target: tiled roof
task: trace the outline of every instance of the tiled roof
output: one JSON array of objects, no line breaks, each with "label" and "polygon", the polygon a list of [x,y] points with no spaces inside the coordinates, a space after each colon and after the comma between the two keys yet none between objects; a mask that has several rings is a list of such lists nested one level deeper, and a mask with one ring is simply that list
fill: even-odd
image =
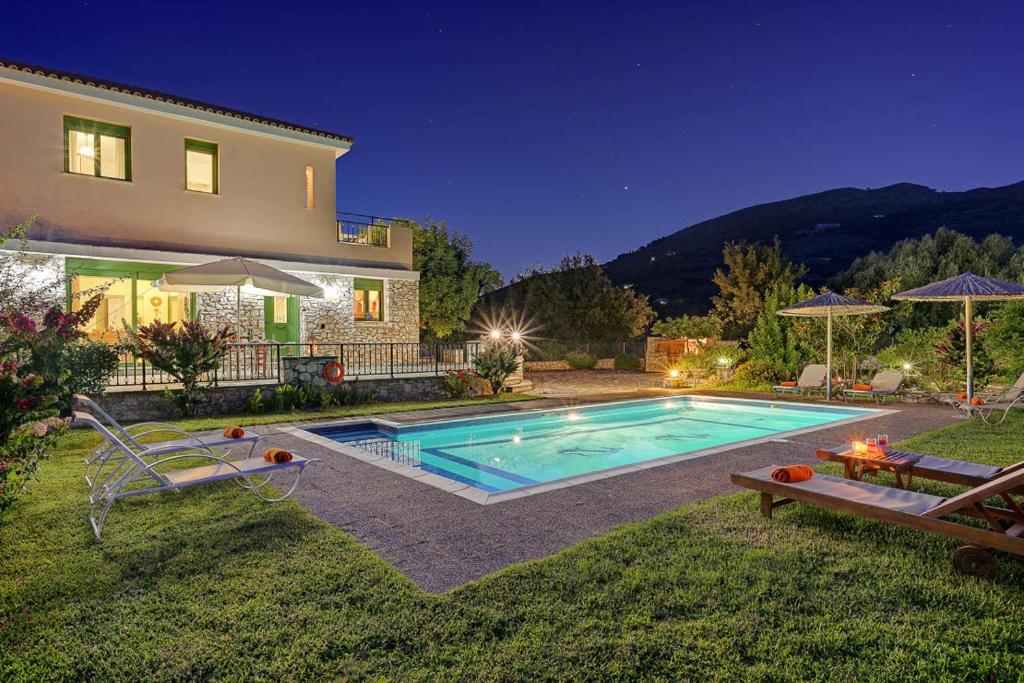
[{"label": "tiled roof", "polygon": [[16,61],[0,57],[0,68],[29,73],[57,80],[71,82],[160,102],[165,102],[189,108],[306,134],[351,144],[354,140],[349,136],[219,106],[150,89]]}]

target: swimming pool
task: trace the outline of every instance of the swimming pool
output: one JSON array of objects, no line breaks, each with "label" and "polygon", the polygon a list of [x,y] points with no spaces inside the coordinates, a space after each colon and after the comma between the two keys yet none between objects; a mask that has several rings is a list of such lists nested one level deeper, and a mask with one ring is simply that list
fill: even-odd
[{"label": "swimming pool", "polygon": [[567,485],[643,467],[677,461],[844,422],[865,419],[889,412],[873,409],[710,397],[687,396],[638,400],[405,425],[379,420],[312,427],[294,432],[353,456],[411,476],[425,477],[427,482],[481,502],[494,502],[510,493],[554,488],[546,485],[558,482]]}]

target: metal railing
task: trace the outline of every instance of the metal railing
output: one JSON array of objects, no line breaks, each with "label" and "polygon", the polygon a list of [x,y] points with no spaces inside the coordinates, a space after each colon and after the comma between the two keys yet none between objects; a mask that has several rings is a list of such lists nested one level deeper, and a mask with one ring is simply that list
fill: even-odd
[{"label": "metal railing", "polygon": [[[474,360],[482,347],[479,341],[452,343],[286,343],[262,342],[230,344],[219,369],[202,377],[200,382],[217,384],[247,382],[260,383],[285,383],[291,381],[288,369],[293,360],[314,357],[334,358],[343,364],[346,378],[441,376],[451,371],[472,369]],[[174,378],[154,368],[143,359],[129,351],[122,353],[118,369],[108,382],[111,387],[138,387],[142,389],[177,383]]]},{"label": "metal railing", "polygon": [[390,232],[392,225],[401,221],[369,215],[346,212],[337,212],[338,243],[363,245],[367,246],[384,247],[390,246]]}]

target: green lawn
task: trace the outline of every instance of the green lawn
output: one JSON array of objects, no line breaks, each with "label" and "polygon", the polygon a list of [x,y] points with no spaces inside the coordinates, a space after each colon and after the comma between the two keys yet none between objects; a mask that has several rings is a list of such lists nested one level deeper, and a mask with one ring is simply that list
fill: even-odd
[{"label": "green lawn", "polygon": [[[692,504],[645,522],[628,525],[539,561],[514,566],[439,597],[425,593],[350,536],[320,521],[292,502],[269,507],[227,482],[182,493],[138,498],[115,506],[102,543],[95,543],[87,523],[80,457],[95,440],[85,432],[66,437],[61,454],[44,464],[39,485],[8,517],[0,534],[0,680],[77,679],[323,679],[360,678],[508,680],[531,678],[651,678],[705,680],[1024,680],[1024,565],[1004,555],[1001,578],[988,583],[953,572],[948,558],[956,542],[799,505],[782,508],[770,522],[757,515],[755,494],[740,494]],[[912,439],[901,446],[1004,464],[1020,459],[1024,417],[1018,415],[999,428],[964,423]]]}]

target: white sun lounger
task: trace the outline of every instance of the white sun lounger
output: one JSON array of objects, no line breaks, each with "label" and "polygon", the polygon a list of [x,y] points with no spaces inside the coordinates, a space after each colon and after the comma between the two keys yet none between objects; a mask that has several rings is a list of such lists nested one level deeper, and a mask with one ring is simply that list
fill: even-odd
[{"label": "white sun lounger", "polygon": [[897,397],[899,390],[904,378],[904,374],[898,371],[886,370],[877,373],[870,383],[871,390],[862,390],[847,388],[843,390],[843,397],[847,400],[858,397],[869,398],[880,404],[884,403],[889,397]]},{"label": "white sun lounger", "polygon": [[[73,415],[75,425],[91,426],[119,451],[121,463],[116,469],[116,476],[106,478],[94,486],[90,496],[89,520],[98,541],[106,518],[113,503],[120,498],[162,491],[176,490],[190,486],[232,479],[266,502],[276,502],[286,499],[295,491],[306,466],[318,460],[295,456],[288,463],[271,463],[259,457],[230,461],[216,454],[209,447],[197,445],[186,451],[176,446],[166,447],[154,446],[139,452],[130,447],[92,415],[77,410]],[[262,490],[276,472],[288,469],[295,471],[295,479],[283,494],[265,495]],[[189,459],[208,459],[212,464],[176,470],[162,467],[169,463],[175,463]]]},{"label": "white sun lounger", "polygon": [[[251,457],[262,437],[256,434],[248,435],[235,439],[218,436],[197,436],[169,423],[159,422],[143,422],[124,427],[97,403],[85,395],[77,394],[73,398],[77,406],[85,408],[87,412],[96,417],[120,438],[121,442],[139,453],[159,447],[166,453],[176,450],[187,451],[199,446],[214,451],[225,457],[229,456],[235,447],[248,445],[247,457]],[[117,447],[108,440],[104,440],[85,458],[86,470],[84,476],[86,483],[91,487],[100,481],[104,468],[123,459]],[[178,438],[156,441],[147,440],[154,435],[174,436]],[[147,437],[145,443],[139,440]]]},{"label": "white sun lounger", "polygon": [[797,382],[797,386],[792,387],[777,385],[772,388],[775,393],[785,394],[789,393],[799,395],[809,394],[813,392],[823,390],[826,383],[828,371],[825,365],[815,364],[805,366]]},{"label": "white sun lounger", "polygon": [[984,401],[979,405],[972,405],[965,399],[957,398],[947,401],[955,407],[970,417],[980,417],[986,424],[995,425],[1002,423],[1006,418],[1012,408],[1020,406],[1024,400],[1024,374],[1022,374],[1011,387],[1002,394],[982,392],[974,395]]}]

